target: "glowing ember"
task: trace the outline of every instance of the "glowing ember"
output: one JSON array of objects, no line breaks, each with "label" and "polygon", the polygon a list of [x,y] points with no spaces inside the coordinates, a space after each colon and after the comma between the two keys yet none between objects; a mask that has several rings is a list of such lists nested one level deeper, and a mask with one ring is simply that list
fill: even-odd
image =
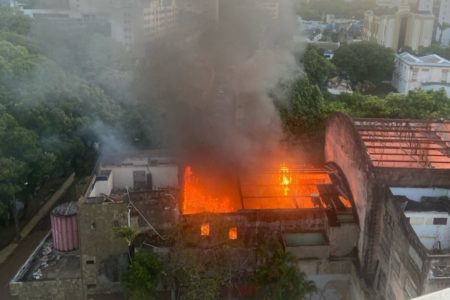
[{"label": "glowing ember", "polygon": [[238,236],[238,234],[237,227],[231,227],[229,230],[228,235],[230,240],[236,240]]},{"label": "glowing ember", "polygon": [[210,234],[210,225],[207,223],[203,224],[202,223],[200,230],[201,228],[201,236],[209,236]]},{"label": "glowing ember", "polygon": [[280,181],[283,191],[284,196],[288,196],[289,192],[289,187],[292,181],[292,179],[290,176],[288,167],[285,166],[285,164],[283,164],[280,170]]}]

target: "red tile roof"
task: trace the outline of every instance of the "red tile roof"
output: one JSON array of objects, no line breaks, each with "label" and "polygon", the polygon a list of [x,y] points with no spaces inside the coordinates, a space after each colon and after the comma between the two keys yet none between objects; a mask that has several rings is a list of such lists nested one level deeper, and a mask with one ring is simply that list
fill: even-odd
[{"label": "red tile roof", "polygon": [[378,167],[422,168],[450,169],[450,121],[438,121],[387,119],[369,119],[355,118],[353,121],[356,129],[361,137],[373,166]]}]

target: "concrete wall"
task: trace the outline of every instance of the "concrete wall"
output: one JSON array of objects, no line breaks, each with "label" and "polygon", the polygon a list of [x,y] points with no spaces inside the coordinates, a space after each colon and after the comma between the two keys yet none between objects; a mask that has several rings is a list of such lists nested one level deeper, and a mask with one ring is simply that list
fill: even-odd
[{"label": "concrete wall", "polygon": [[65,279],[63,280],[37,281],[21,282],[14,282],[10,283],[10,292],[12,296],[17,296],[17,299],[22,300],[40,300],[44,299],[67,300],[83,300],[81,279]]},{"label": "concrete wall", "polygon": [[402,187],[440,187],[445,188],[450,186],[450,181],[449,170],[429,169],[419,169],[397,168],[376,168],[374,169],[376,176],[381,182],[385,182],[389,184],[389,186]]},{"label": "concrete wall", "polygon": [[445,196],[449,197],[450,195],[450,189],[444,188],[427,187],[423,188],[399,187],[390,187],[391,192],[395,195],[401,195],[405,196],[410,199],[416,201],[420,201],[423,196],[430,197],[438,197]]},{"label": "concrete wall", "polygon": [[339,225],[341,226],[328,227],[328,231],[327,233],[330,245],[330,251],[332,255],[337,257],[346,256],[350,255],[353,250],[357,247],[359,235],[359,226],[354,223],[343,223]]},{"label": "concrete wall", "polygon": [[377,240],[374,258],[377,262],[377,268],[373,284],[373,288],[380,297],[384,297],[388,299],[409,299],[423,293],[423,285],[426,279],[428,271],[427,266],[427,252],[404,215],[403,211],[393,197],[388,194],[381,200],[383,203],[380,216],[378,221],[381,225],[380,230],[380,235]]},{"label": "concrete wall", "polygon": [[304,260],[299,262],[298,266],[300,270],[306,273],[308,279],[313,281],[316,285],[318,289],[317,293],[310,296],[309,300],[320,300],[324,299],[331,300],[335,299],[338,300],[344,299],[349,300],[359,300],[370,299],[370,294],[368,294],[366,288],[363,284],[362,278],[358,273],[352,261],[350,260],[338,260],[332,261],[324,259],[313,259],[311,260]]},{"label": "concrete wall", "polygon": [[110,195],[113,188],[113,173],[111,172],[107,180],[96,181],[90,194],[89,197],[97,197],[101,195],[101,194]]},{"label": "concrete wall", "polygon": [[360,232],[358,240],[358,257],[362,267],[364,268],[368,267],[370,257],[367,254],[369,246],[366,237],[373,234],[369,229],[369,221],[372,209],[372,204],[368,200],[373,198],[373,193],[374,185],[367,155],[363,145],[350,119],[346,115],[339,113],[331,115],[327,123],[325,142],[325,159],[336,163],[341,169],[346,177],[354,200],[359,220]]},{"label": "concrete wall", "polygon": [[168,188],[179,188],[178,175],[178,166],[174,165],[158,165],[156,166],[150,166],[150,170],[152,177],[152,185],[153,189]]},{"label": "concrete wall", "polygon": [[103,203],[91,204],[83,203],[82,197],[79,204],[78,222],[80,242],[81,263],[83,282],[83,287],[88,294],[102,292],[111,292],[119,288],[118,282],[122,266],[127,263],[126,259],[128,250],[126,242],[114,236],[113,231],[113,226],[122,226],[127,224],[127,203]]},{"label": "concrete wall", "polygon": [[438,248],[437,244],[439,241],[441,249],[450,249],[450,223],[447,219],[447,225],[433,225],[433,218],[443,218],[448,219],[449,216],[447,212],[410,212],[406,211],[405,215],[410,218],[410,223],[419,238],[426,248],[430,250],[434,248]]},{"label": "concrete wall", "polygon": [[330,255],[330,246],[328,245],[319,245],[315,246],[303,246],[289,247],[285,247],[285,250],[290,253],[295,257],[299,259],[320,258],[325,259],[329,257]]},{"label": "concrete wall", "polygon": [[173,164],[163,165],[150,166],[148,165],[134,165],[112,166],[103,166],[102,169],[105,170],[111,170],[111,175],[109,175],[113,177],[113,185],[114,189],[134,188],[134,183],[133,172],[138,171],[143,171],[146,175],[151,174],[152,182],[152,187],[156,189],[161,188],[178,188],[178,166]]}]

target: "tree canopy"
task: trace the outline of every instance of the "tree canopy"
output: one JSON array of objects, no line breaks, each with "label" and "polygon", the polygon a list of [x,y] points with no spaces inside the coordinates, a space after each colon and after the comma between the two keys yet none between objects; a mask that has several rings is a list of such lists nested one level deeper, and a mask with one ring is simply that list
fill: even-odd
[{"label": "tree canopy", "polygon": [[290,252],[286,252],[278,242],[270,241],[259,247],[259,259],[262,262],[256,271],[255,278],[259,299],[282,300],[304,299],[305,296],[316,291],[316,287],[314,283],[306,279],[306,275],[298,269],[295,259]]},{"label": "tree canopy", "polygon": [[336,51],[332,61],[338,69],[348,75],[352,82],[356,83],[368,80],[377,83],[386,80],[390,80],[395,67],[394,62],[395,55],[393,50],[371,42],[364,41],[350,44],[345,44],[338,48]]},{"label": "tree canopy", "polygon": [[301,60],[302,65],[303,63],[304,70],[308,77],[310,81],[314,84],[318,85],[319,87],[323,85],[326,81],[331,73],[337,69],[334,64],[323,56],[317,49],[311,46],[308,46],[306,51]]},{"label": "tree canopy", "polygon": [[163,269],[162,264],[157,254],[143,250],[136,254],[127,272],[123,274],[122,283],[126,293],[131,300],[138,300],[157,299],[156,294],[156,290],[161,278]]},{"label": "tree canopy", "polygon": [[[13,198],[20,198],[25,204],[30,203],[45,183],[61,178],[75,170],[79,176],[91,173],[96,154],[95,142],[109,143],[112,147],[127,143],[139,146],[155,145],[157,141],[153,138],[155,119],[149,120],[149,109],[138,106],[134,100],[131,85],[133,77],[134,62],[127,50],[99,32],[84,32],[80,29],[69,33],[57,28],[47,31],[39,27],[20,11],[8,8],[0,8],[0,137],[2,141],[0,148],[0,160],[2,171],[0,175],[0,226],[7,226],[13,221],[14,207]],[[117,136],[124,136],[124,142],[118,142]]]}]

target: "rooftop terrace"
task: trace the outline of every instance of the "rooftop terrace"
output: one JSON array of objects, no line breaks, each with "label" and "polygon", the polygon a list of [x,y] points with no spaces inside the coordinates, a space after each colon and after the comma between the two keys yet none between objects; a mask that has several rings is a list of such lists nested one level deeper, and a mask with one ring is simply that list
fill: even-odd
[{"label": "rooftop terrace", "polygon": [[81,277],[80,257],[78,251],[68,252],[67,253],[59,252],[53,249],[53,244],[52,235],[48,234],[20,269],[12,281],[15,282],[38,281],[70,279],[76,279]]}]

